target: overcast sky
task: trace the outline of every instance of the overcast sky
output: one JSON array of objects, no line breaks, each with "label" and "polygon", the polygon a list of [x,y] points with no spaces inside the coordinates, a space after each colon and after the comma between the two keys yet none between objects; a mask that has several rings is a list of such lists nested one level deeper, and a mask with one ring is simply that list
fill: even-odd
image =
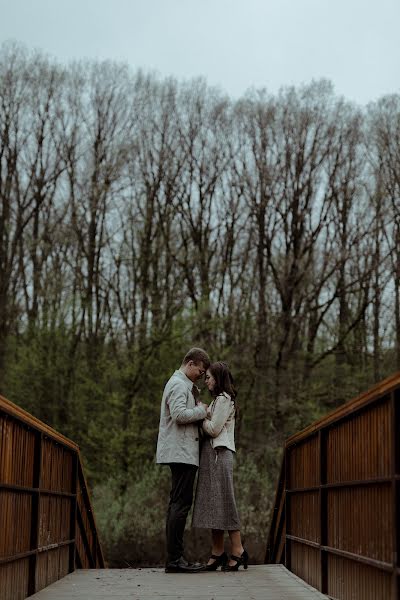
[{"label": "overcast sky", "polygon": [[181,80],[204,75],[210,85],[216,85],[234,97],[240,96],[250,87],[264,87],[275,93],[283,85],[301,83],[324,77],[332,81],[337,93],[362,104],[388,93],[400,93],[400,0],[0,0],[0,41],[12,39],[23,43],[29,48],[39,48],[63,62],[78,58],[117,59],[128,63],[134,68],[156,71],[162,76],[173,75]]}]

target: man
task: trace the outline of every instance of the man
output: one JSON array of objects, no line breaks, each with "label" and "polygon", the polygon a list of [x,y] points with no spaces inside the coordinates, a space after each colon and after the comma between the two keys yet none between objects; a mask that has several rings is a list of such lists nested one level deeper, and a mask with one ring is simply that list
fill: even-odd
[{"label": "man", "polygon": [[192,348],[186,355],[179,370],[175,371],[165,386],[161,404],[161,410],[157,448],[157,464],[169,464],[171,471],[172,483],[166,521],[167,555],[165,572],[196,572],[203,569],[203,565],[188,563],[183,556],[183,538],[187,516],[192,503],[194,482],[199,463],[199,435],[198,422],[206,417],[207,405],[196,400],[199,390],[193,383],[202,377],[210,364],[210,360],[206,352],[199,348]]}]

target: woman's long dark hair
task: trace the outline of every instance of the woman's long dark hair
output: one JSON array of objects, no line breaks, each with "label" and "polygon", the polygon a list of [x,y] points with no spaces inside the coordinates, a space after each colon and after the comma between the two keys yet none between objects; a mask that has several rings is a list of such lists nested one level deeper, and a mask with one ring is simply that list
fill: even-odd
[{"label": "woman's long dark hair", "polygon": [[229,369],[229,366],[224,362],[220,361],[211,364],[208,369],[211,374],[215,380],[215,384],[214,389],[212,392],[212,396],[215,397],[224,392],[230,395],[232,400],[235,401],[237,394],[234,383],[233,377]]}]

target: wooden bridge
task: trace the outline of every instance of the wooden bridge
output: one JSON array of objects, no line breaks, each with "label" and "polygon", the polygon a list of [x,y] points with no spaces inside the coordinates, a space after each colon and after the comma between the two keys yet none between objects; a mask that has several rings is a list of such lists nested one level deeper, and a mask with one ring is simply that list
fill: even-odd
[{"label": "wooden bridge", "polygon": [[232,573],[166,574],[160,569],[106,569],[77,445],[0,396],[0,600],[21,600],[29,596],[38,600],[99,599],[115,597],[122,599],[236,599],[291,600],[327,598],[338,600],[400,600],[400,372],[287,440],[277,488],[264,565],[250,565],[247,572]]}]

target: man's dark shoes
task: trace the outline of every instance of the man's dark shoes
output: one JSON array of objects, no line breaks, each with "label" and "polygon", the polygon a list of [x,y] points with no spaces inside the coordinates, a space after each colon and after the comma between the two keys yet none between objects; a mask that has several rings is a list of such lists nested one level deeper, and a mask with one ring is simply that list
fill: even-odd
[{"label": "man's dark shoes", "polygon": [[200,572],[205,570],[205,565],[200,563],[191,563],[182,557],[174,561],[167,563],[165,569],[165,573],[193,573]]}]

